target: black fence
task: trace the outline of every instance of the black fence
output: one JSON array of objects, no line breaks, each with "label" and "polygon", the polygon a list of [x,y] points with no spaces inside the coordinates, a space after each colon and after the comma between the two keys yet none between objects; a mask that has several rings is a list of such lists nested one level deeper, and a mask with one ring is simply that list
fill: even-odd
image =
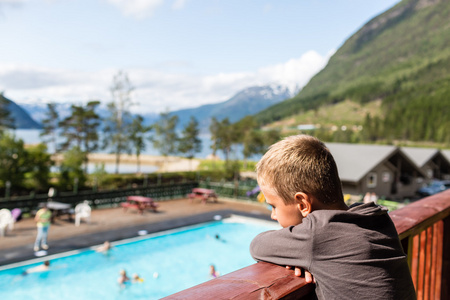
[{"label": "black fence", "polygon": [[71,204],[73,206],[88,199],[90,205],[94,208],[107,207],[113,207],[118,206],[120,202],[124,202],[127,196],[136,195],[150,197],[158,201],[162,201],[166,200],[186,197],[187,194],[194,188],[199,186],[199,182],[184,182],[186,183],[150,185],[116,190],[96,191],[80,191],[77,193],[65,192],[67,193],[60,193],[50,198],[44,194],[25,196],[21,196],[8,199],[0,199],[0,208],[12,209],[17,208],[21,209],[23,213],[29,213],[37,209],[40,203],[49,201],[54,201]]},{"label": "black fence", "polygon": [[202,182],[195,181],[179,183],[167,183],[133,187],[122,189],[98,191],[80,191],[76,193],[70,192],[58,193],[54,196],[50,198],[45,194],[41,194],[8,198],[0,198],[0,208],[6,208],[10,210],[17,208],[21,209],[23,213],[30,213],[36,210],[42,202],[54,201],[71,204],[73,207],[79,203],[87,200],[94,209],[104,207],[116,207],[120,205],[119,203],[126,201],[126,196],[137,195],[150,197],[158,201],[162,201],[186,197],[195,187],[201,187],[213,189],[219,197],[223,197],[244,200],[251,200],[256,201],[257,192],[249,196],[247,193],[253,190],[256,186],[256,182],[252,181],[218,182],[211,182],[207,180]]},{"label": "black fence", "polygon": [[[258,192],[254,193],[251,193],[256,187],[257,185],[256,181],[239,181],[227,182],[223,181],[221,182],[217,182],[201,181],[199,184],[200,187],[202,187],[215,190],[216,194],[222,197],[244,200],[251,200],[255,201],[258,194]],[[251,195],[248,195],[249,192]]]}]

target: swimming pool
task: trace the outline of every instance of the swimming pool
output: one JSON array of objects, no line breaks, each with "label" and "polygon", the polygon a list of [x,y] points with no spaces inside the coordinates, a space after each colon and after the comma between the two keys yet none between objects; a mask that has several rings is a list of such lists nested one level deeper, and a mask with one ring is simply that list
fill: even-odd
[{"label": "swimming pool", "polygon": [[[228,219],[198,225],[137,238],[116,243],[107,255],[88,249],[77,251],[60,256],[54,256],[27,262],[0,270],[0,299],[59,299],[159,299],[211,279],[208,268],[212,263],[221,275],[231,272],[254,263],[249,253],[249,245],[254,236],[263,231],[279,228],[275,223],[235,216]],[[120,269],[125,269],[130,277],[134,272],[144,278],[144,282],[128,284],[123,288],[117,282]],[[43,260],[51,260],[50,271],[21,275],[23,271],[31,267],[42,264]],[[221,239],[215,239],[217,234]]]}]

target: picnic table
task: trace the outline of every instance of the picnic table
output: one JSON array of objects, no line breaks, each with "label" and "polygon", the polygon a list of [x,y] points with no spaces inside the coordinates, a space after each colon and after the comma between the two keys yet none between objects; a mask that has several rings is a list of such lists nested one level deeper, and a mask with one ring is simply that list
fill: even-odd
[{"label": "picnic table", "polygon": [[72,208],[71,204],[53,201],[49,201],[47,202],[43,202],[38,205],[42,207],[42,206],[46,205],[48,209],[52,212],[51,222],[54,223],[56,218],[65,215],[67,215],[69,220],[72,221],[73,219],[72,214],[73,216],[74,211]]},{"label": "picnic table", "polygon": [[127,201],[120,204],[126,212],[128,208],[137,209],[141,215],[142,213],[143,215],[144,210],[150,209],[156,212],[159,205],[151,198],[142,196],[128,196],[126,200]]},{"label": "picnic table", "polygon": [[201,199],[202,203],[205,205],[208,199],[213,199],[215,203],[216,201],[217,203],[217,196],[214,190],[210,189],[202,188],[193,188],[191,193],[187,195],[191,202],[192,202],[193,199]]}]

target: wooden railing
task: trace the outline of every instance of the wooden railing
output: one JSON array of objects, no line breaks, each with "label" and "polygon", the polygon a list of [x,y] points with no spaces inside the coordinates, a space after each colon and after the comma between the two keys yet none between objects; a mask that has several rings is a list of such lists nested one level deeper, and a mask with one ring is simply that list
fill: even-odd
[{"label": "wooden railing", "polygon": [[405,251],[408,255],[408,260],[413,281],[416,289],[417,299],[450,299],[450,287],[449,283],[450,275],[450,189],[438,194],[410,204],[401,209],[393,211],[390,215],[395,224]]},{"label": "wooden railing", "polygon": [[[413,280],[416,289],[417,299],[450,299],[450,190],[441,193],[418,201],[390,213],[399,234],[404,249],[407,254]],[[185,290],[164,298],[165,300],[186,299],[303,299],[312,299],[314,295],[314,284],[306,284],[303,278],[295,277],[293,272],[281,266],[260,262]]]}]

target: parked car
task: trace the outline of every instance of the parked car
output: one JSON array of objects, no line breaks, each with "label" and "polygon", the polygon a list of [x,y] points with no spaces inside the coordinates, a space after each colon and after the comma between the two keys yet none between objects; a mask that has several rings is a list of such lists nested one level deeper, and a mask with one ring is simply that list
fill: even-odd
[{"label": "parked car", "polygon": [[433,195],[443,191],[450,188],[450,180],[434,180],[429,184],[419,189],[417,192],[418,195],[423,197]]}]

